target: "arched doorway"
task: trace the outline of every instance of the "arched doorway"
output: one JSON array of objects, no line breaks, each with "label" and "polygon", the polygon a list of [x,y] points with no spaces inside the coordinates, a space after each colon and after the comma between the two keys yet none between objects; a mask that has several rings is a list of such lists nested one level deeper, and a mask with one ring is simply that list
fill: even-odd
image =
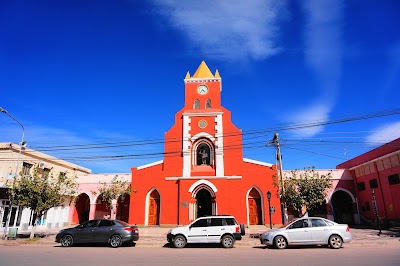
[{"label": "arched doorway", "polygon": [[352,198],[349,194],[344,191],[340,190],[334,192],[331,198],[331,202],[333,209],[333,211],[334,221],[338,223],[354,224],[353,213],[353,202]]},{"label": "arched doorway", "polygon": [[128,222],[129,214],[129,209],[130,195],[128,194],[121,196],[118,198],[117,205],[117,214],[116,218],[122,221]]},{"label": "arched doorway", "polygon": [[197,218],[200,217],[204,216],[211,215],[213,214],[213,210],[212,206],[213,200],[211,195],[209,191],[203,188],[204,189],[199,190],[196,195],[197,207]]},{"label": "arched doorway", "polygon": [[249,219],[249,224],[252,225],[261,225],[263,224],[262,215],[262,209],[261,196],[259,192],[254,188],[252,188],[248,196]]},{"label": "arched doorway", "polygon": [[148,220],[148,225],[159,225],[160,207],[160,196],[159,192],[155,189],[150,193],[149,197],[149,201]]},{"label": "arched doorway", "polygon": [[78,196],[78,197],[75,204],[75,212],[73,218],[73,223],[77,223],[79,224],[89,220],[90,204],[90,200],[89,196],[85,193],[83,193]]}]

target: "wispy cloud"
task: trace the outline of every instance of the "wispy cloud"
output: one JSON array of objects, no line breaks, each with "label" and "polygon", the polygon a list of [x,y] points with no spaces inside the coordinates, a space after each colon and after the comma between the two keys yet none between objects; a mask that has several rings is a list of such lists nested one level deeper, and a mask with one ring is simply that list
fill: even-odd
[{"label": "wispy cloud", "polygon": [[[329,114],[335,103],[340,83],[341,72],[342,42],[341,38],[342,32],[341,28],[342,24],[342,13],[343,6],[342,1],[336,0],[311,0],[309,1],[302,1],[304,13],[306,21],[304,36],[304,47],[305,61],[314,73],[318,84],[319,93],[308,107],[300,106],[295,115],[290,115],[289,120],[294,123],[306,123],[317,120],[319,121],[329,119]],[[323,126],[318,128],[309,129],[297,132],[300,134],[311,135],[316,134],[323,130]]]},{"label": "wispy cloud", "polygon": [[[304,124],[320,122],[328,120],[329,117],[330,107],[324,103],[316,103],[314,104],[302,109],[300,113],[292,115],[291,118],[295,123]],[[323,126],[317,126],[301,129],[296,131],[295,134],[307,137],[313,136],[319,133],[323,130]]]},{"label": "wispy cloud", "polygon": [[211,0],[193,1],[169,0],[159,0],[154,2],[156,3],[157,11],[164,15],[173,26],[182,31],[188,36],[193,46],[200,49],[208,55],[225,60],[259,59],[263,59],[278,52],[279,48],[276,43],[277,27],[278,18],[281,11],[284,7],[284,1],[274,0],[260,0],[244,1],[240,0],[220,1]]},{"label": "wispy cloud", "polygon": [[367,135],[366,141],[369,145],[373,146],[373,145],[386,143],[391,141],[400,137],[400,121],[396,122],[394,122],[380,127],[375,129],[376,132],[368,136]]}]

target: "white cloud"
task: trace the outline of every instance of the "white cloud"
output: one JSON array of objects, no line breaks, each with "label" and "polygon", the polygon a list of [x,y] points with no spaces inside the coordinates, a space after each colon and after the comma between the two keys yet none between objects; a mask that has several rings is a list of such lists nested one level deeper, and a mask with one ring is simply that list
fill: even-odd
[{"label": "white cloud", "polygon": [[310,124],[311,127],[307,127],[303,129],[296,130],[295,133],[296,135],[308,137],[313,136],[319,133],[323,130],[323,126],[313,126],[312,127],[313,123],[323,122],[328,120],[330,110],[330,106],[321,103],[317,104],[313,104],[306,108],[301,110],[301,111],[290,116],[290,119],[297,124]]},{"label": "white cloud", "polygon": [[194,47],[199,48],[208,55],[225,60],[244,59],[263,59],[278,52],[279,48],[275,43],[276,39],[277,29],[276,25],[280,12],[284,7],[284,1],[274,0],[259,0],[245,1],[241,0],[219,1],[212,0],[192,1],[170,0],[159,0],[154,2],[156,3],[157,11],[164,15],[170,22],[173,26],[187,34]]},{"label": "white cloud", "polygon": [[400,137],[400,121],[397,122],[391,123],[390,123],[375,129],[376,132],[368,136],[367,136],[366,140],[367,144],[373,145],[386,143],[396,139]]}]

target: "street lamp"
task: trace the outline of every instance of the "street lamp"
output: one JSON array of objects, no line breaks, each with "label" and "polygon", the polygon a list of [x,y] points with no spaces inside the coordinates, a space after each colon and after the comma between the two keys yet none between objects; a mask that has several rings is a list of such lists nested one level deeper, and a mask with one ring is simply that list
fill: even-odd
[{"label": "street lamp", "polygon": [[373,207],[373,211],[376,217],[378,225],[379,231],[377,235],[380,236],[381,232],[381,226],[379,217],[378,212],[374,189],[371,189],[372,197],[373,201],[372,202]]},{"label": "street lamp", "polygon": [[271,193],[269,190],[267,193],[268,205],[269,213],[270,225],[270,229],[272,229],[272,221],[271,210],[270,201],[271,197]]},{"label": "street lamp", "polygon": [[[20,125],[22,129],[22,138],[21,142],[19,146],[19,151],[16,166],[14,177],[13,186],[14,187],[15,182],[18,172],[19,165],[21,153],[22,153],[22,149],[26,146],[26,142],[24,140],[24,126],[15,118],[4,109],[1,106],[0,108],[0,112],[1,112],[9,116],[10,117]],[[9,204],[9,208],[7,216],[6,223],[4,229],[3,239],[5,239],[7,235],[7,230],[9,226],[11,213],[12,211],[12,207],[13,193],[14,193],[12,188]]]}]

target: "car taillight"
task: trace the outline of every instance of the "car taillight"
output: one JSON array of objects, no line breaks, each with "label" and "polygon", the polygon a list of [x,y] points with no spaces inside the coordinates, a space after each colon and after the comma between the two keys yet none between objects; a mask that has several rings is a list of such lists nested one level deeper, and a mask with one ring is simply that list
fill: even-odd
[{"label": "car taillight", "polygon": [[124,229],[125,231],[129,231],[130,232],[134,230],[134,228],[130,227],[125,227]]},{"label": "car taillight", "polygon": [[350,232],[350,230],[349,225],[346,230],[346,232]]},{"label": "car taillight", "polygon": [[236,233],[240,233],[240,226],[236,226]]}]

